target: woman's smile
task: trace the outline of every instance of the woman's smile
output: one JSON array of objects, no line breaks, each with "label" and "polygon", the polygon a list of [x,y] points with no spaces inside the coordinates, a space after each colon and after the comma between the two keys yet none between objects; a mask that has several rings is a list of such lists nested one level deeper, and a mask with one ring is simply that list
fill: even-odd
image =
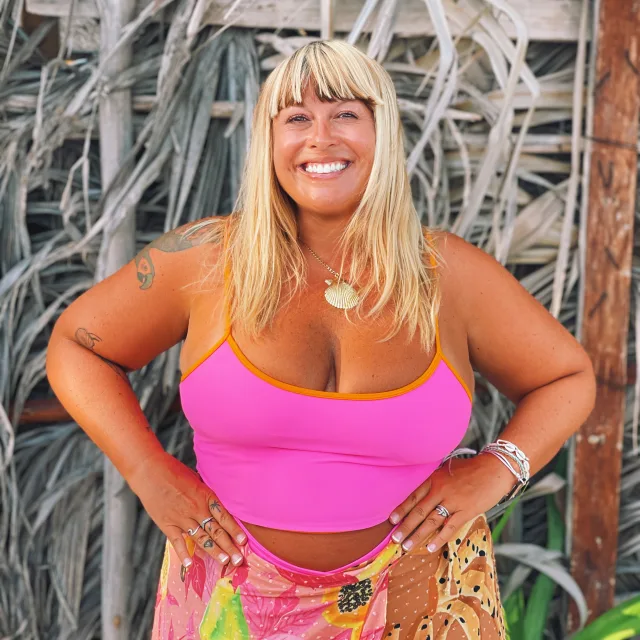
[{"label": "woman's smile", "polygon": [[319,179],[326,180],[334,179],[343,176],[353,163],[346,160],[338,160],[330,161],[325,160],[321,161],[309,162],[299,165],[298,168],[305,176],[315,180]]}]

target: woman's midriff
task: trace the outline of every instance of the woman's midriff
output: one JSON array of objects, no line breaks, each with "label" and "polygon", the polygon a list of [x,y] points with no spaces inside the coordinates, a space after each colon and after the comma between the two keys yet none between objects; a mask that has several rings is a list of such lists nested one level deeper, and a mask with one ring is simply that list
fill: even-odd
[{"label": "woman's midriff", "polygon": [[386,521],[370,528],[354,531],[331,533],[312,533],[277,530],[243,522],[242,523],[253,537],[271,553],[291,564],[316,571],[330,571],[349,564],[370,552],[392,531],[394,525]]}]

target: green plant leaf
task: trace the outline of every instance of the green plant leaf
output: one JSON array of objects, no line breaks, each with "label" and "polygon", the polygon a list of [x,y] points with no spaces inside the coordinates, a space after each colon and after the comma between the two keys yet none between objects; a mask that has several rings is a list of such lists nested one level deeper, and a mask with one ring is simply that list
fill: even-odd
[{"label": "green plant leaf", "polygon": [[505,623],[508,636],[515,639],[524,637],[524,628],[525,602],[523,590],[519,588],[510,595],[505,601],[503,606]]},{"label": "green plant leaf", "polygon": [[[523,640],[542,640],[548,616],[549,605],[555,592],[556,584],[552,579],[545,575],[538,575],[528,599],[524,619],[524,632],[522,636]],[[547,548],[553,551],[562,551],[564,540],[564,527],[561,515],[556,506],[552,496],[547,496],[548,539]]]},{"label": "green plant leaf", "polygon": [[593,622],[573,636],[570,640],[624,640],[636,637],[640,632],[640,595],[624,602],[603,614]]},{"label": "green plant leaf", "polygon": [[514,510],[520,499],[519,497],[511,503],[506,510],[492,531],[492,535],[494,542],[498,541],[504,528],[506,525]]}]

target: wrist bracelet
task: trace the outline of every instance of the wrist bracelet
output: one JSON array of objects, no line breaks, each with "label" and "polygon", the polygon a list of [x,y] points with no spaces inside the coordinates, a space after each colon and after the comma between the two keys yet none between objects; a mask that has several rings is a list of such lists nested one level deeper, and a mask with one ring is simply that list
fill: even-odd
[{"label": "wrist bracelet", "polygon": [[480,452],[492,454],[502,462],[517,479],[516,483],[509,493],[504,496],[500,503],[510,500],[522,493],[528,484],[530,479],[530,465],[528,457],[514,444],[505,440],[499,440],[484,446]]}]

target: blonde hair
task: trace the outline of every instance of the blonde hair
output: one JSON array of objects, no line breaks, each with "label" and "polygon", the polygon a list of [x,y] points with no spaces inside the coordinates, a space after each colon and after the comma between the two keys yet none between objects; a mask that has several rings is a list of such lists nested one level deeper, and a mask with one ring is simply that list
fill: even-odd
[{"label": "blonde hair", "polygon": [[412,337],[419,329],[421,343],[427,350],[433,344],[440,298],[435,263],[438,254],[425,237],[412,199],[403,146],[403,133],[394,85],[388,74],[380,65],[353,46],[341,41],[321,41],[307,44],[278,65],[265,81],[254,112],[251,140],[235,212],[229,221],[225,260],[228,266],[227,294],[231,322],[238,322],[255,337],[269,325],[282,304],[282,284],[291,283],[292,296],[306,281],[306,263],[298,241],[295,205],[279,184],[274,169],[272,145],[272,120],[283,108],[302,103],[304,90],[311,85],[320,100],[363,100],[374,115],[376,139],[372,170],[360,204],[350,219],[341,239],[342,256],[351,256],[349,280],[357,283],[361,302],[355,311],[362,315],[362,301],[371,300],[366,317],[376,316],[390,304],[393,310],[391,328],[385,339],[393,337],[404,324]]}]

